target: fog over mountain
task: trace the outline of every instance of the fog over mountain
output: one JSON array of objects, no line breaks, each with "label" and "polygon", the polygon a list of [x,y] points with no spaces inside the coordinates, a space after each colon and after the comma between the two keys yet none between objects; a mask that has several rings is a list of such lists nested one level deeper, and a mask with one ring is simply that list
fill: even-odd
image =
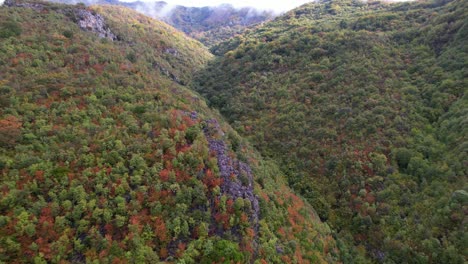
[{"label": "fog over mountain", "polygon": [[269,20],[282,13],[276,7],[269,9],[260,9],[256,7],[243,5],[242,3],[250,4],[245,1],[234,4],[225,3],[210,1],[198,1],[194,3],[188,3],[184,6],[182,1],[155,1],[127,0],[50,0],[48,1],[69,4],[75,4],[82,3],[86,5],[100,5],[105,4],[125,6],[135,10],[147,16],[161,20],[178,29],[193,38],[202,42],[205,46],[210,47],[244,31],[247,28]]},{"label": "fog over mountain", "polygon": [[[234,0],[203,0],[199,1],[179,0],[171,0],[166,2],[170,5],[178,5],[194,7],[213,6],[218,6],[224,4],[230,4],[237,8],[244,7],[252,7],[263,10],[272,10],[279,13],[284,12],[299,6],[305,3],[312,2],[308,0],[280,1],[276,1],[260,0],[256,1],[248,0],[232,1]],[[153,1],[144,1],[147,2],[155,2]],[[126,0],[131,1],[133,0]]]}]

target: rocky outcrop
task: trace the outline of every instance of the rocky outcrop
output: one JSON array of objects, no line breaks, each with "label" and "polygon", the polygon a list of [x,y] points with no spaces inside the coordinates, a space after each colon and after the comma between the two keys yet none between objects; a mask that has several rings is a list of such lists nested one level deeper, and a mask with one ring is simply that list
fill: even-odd
[{"label": "rocky outcrop", "polygon": [[[117,37],[110,29],[106,24],[104,19],[101,15],[89,10],[82,7],[64,7],[64,8],[56,10],[55,11],[69,17],[78,24],[80,28],[86,31],[90,31],[96,33],[99,37],[108,39],[113,40],[117,40]],[[49,7],[47,3],[24,2],[12,0],[6,0],[4,3],[5,6],[10,7],[16,7],[29,8],[40,12],[48,9]]]},{"label": "rocky outcrop", "polygon": [[159,70],[160,73],[168,77],[175,82],[182,85],[185,85],[185,82],[183,81],[166,68],[159,64],[155,62],[153,64],[153,68],[157,70]]},{"label": "rocky outcrop", "polygon": [[215,119],[206,120],[206,126],[203,130],[209,144],[210,151],[217,157],[222,182],[220,186],[222,194],[226,195],[234,200],[238,198],[249,200],[251,204],[251,211],[249,212],[249,219],[255,231],[256,236],[258,232],[258,225],[260,209],[258,198],[254,193],[254,182],[252,170],[249,165],[230,156],[228,148],[223,140],[215,138],[225,136],[217,120]]},{"label": "rocky outcrop", "polygon": [[78,19],[78,24],[81,29],[89,31],[96,33],[100,38],[105,38],[112,40],[116,40],[117,36],[112,32],[106,24],[104,18],[99,14],[97,14],[89,10],[85,9],[79,9],[75,12]]},{"label": "rocky outcrop", "polygon": [[173,56],[178,57],[179,55],[179,53],[177,49],[171,48],[167,48],[163,51],[167,54],[169,54]]}]

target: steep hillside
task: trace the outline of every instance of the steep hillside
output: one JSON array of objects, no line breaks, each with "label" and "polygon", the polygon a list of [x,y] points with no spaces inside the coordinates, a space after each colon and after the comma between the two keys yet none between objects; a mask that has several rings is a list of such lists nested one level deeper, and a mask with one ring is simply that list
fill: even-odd
[{"label": "steep hillside", "polygon": [[208,99],[211,105],[218,108],[240,134],[248,138],[264,155],[274,158],[288,176],[289,184],[309,200],[322,218],[327,221],[350,250],[349,256],[342,250],[345,262],[354,263],[363,255],[372,261],[390,263],[464,263],[467,257],[466,250],[468,144],[467,139],[467,77],[468,10],[466,1],[434,1],[390,4],[342,0],[333,0],[302,6],[259,28],[213,48],[220,57],[199,74],[192,86]]},{"label": "steep hillside", "polygon": [[310,206],[291,192],[275,162],[263,159],[194,93],[181,85],[212,56],[201,45],[166,25],[124,8],[108,6],[100,7],[69,6],[38,2],[8,1],[0,11],[0,262],[7,263],[225,263],[332,263],[337,261],[339,253],[327,225],[323,224]]},{"label": "steep hillside", "polygon": [[85,0],[81,1],[73,0],[50,0],[54,2],[69,4],[84,3],[88,5],[98,4],[102,5],[106,4],[123,6],[131,8],[143,14],[163,21],[186,33],[189,36],[198,40],[208,47],[213,46],[227,40],[232,37],[243,32],[248,28],[271,19],[275,16],[272,11],[264,11],[249,7],[240,8],[236,8],[228,4],[224,4],[217,6],[195,7],[190,7],[178,5],[174,6],[162,1],[137,1],[99,0]]}]

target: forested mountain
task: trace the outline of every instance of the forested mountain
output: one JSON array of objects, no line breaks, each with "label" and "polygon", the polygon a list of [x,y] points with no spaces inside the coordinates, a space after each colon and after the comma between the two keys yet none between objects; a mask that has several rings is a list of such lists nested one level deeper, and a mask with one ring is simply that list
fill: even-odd
[{"label": "forested mountain", "polygon": [[[210,9],[175,8],[173,20],[186,32],[212,46],[213,56],[204,45],[166,24],[119,5],[94,6],[54,4],[39,1],[7,0],[0,10],[0,262],[11,263],[411,263],[463,263],[467,262],[468,162],[468,95],[468,2],[463,0],[431,0],[403,3],[362,2],[355,0],[326,0],[302,6],[260,26],[244,31],[243,13]],[[227,25],[220,19],[231,14],[236,23]],[[221,43],[238,29],[244,33]]]},{"label": "forested mountain", "polygon": [[0,11],[0,263],[329,263],[338,262],[339,252],[328,225],[321,223],[311,206],[291,191],[274,161],[264,159],[215,112],[207,107],[204,100],[183,85],[212,57],[202,45],[167,25],[122,7],[110,6],[72,6],[33,1],[8,0]]},{"label": "forested mountain", "polygon": [[219,57],[195,78],[193,87],[209,100],[210,105],[219,109],[237,131],[265,155],[274,159],[288,176],[289,184],[309,201],[345,245],[341,248],[342,260],[347,263],[466,263],[468,236],[466,232],[468,201],[467,185],[468,151],[468,99],[466,93],[468,85],[468,1],[423,1],[391,4],[348,0],[326,0],[300,7],[260,27],[212,48]]},{"label": "forested mountain", "polygon": [[[198,40],[209,47],[227,40],[232,37],[241,33],[248,28],[271,19],[275,16],[272,11],[264,11],[249,7],[239,8],[235,8],[231,5],[227,4],[217,6],[197,7],[187,7],[178,5],[172,8],[166,13],[160,12],[159,17],[167,23],[184,32],[188,35]],[[135,9],[151,16],[155,16],[155,9],[144,9],[149,3],[142,6],[137,4]],[[169,6],[160,3],[160,11],[164,11]]]},{"label": "forested mountain", "polygon": [[163,1],[135,1],[131,2],[114,0],[50,0],[53,2],[66,3],[70,4],[83,3],[87,5],[98,4],[107,4],[125,6],[133,9],[148,16],[162,20],[167,23],[184,32],[189,36],[198,40],[208,47],[221,43],[251,27],[268,20],[272,19],[275,15],[272,11],[260,10],[250,7],[236,8],[228,4],[224,4],[216,6],[196,7],[189,7],[178,5],[171,5]]}]

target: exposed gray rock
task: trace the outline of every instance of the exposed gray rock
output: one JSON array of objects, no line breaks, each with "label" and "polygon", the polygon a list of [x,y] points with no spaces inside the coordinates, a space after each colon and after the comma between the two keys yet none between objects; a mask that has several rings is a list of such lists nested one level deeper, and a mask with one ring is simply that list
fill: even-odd
[{"label": "exposed gray rock", "polygon": [[153,68],[160,71],[162,74],[168,77],[172,80],[182,85],[185,85],[185,82],[184,82],[179,78],[176,76],[171,72],[164,67],[159,64],[155,62],[153,64]]},{"label": "exposed gray rock", "polygon": [[196,120],[198,119],[198,113],[196,111],[192,111],[191,113],[190,111],[190,118],[195,121]]},{"label": "exposed gray rock", "polygon": [[284,254],[284,249],[281,245],[277,244],[276,247],[276,252],[279,254]]},{"label": "exposed gray rock", "polygon": [[176,57],[180,54],[179,53],[177,49],[171,48],[166,48],[164,51],[165,53],[170,54]]},{"label": "exposed gray rock", "polygon": [[254,193],[254,182],[252,170],[249,165],[236,159],[233,159],[229,154],[228,148],[223,140],[214,138],[225,135],[216,119],[211,119],[206,121],[206,126],[203,130],[209,144],[209,148],[211,152],[215,153],[218,161],[218,166],[222,180],[220,187],[221,189],[221,194],[226,195],[234,200],[238,198],[249,200],[251,204],[251,211],[248,213],[250,221],[254,228],[256,237],[258,233],[258,225],[260,209],[258,198]]},{"label": "exposed gray rock", "polygon": [[89,10],[85,9],[79,9],[75,12],[78,19],[78,24],[81,29],[97,33],[99,37],[103,38],[107,38],[111,40],[116,40],[117,36],[112,32],[106,24],[104,18],[99,14],[97,14]]}]

